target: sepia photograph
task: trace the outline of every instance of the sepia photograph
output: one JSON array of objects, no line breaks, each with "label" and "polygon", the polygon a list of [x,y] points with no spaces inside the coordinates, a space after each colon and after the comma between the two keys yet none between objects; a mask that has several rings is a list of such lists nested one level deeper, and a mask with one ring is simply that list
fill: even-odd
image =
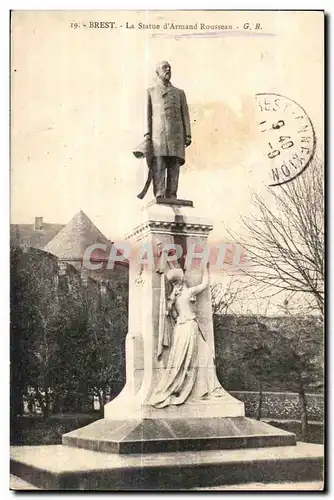
[{"label": "sepia photograph", "polygon": [[14,491],[323,491],[325,487],[324,441],[325,375],[325,166],[325,11],[315,10],[11,10],[10,15],[10,489]]}]

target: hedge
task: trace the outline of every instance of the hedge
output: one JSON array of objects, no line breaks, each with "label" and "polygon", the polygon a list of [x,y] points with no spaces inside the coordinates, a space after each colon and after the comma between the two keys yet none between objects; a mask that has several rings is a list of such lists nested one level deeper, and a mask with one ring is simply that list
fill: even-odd
[{"label": "hedge", "polygon": [[[263,397],[261,415],[262,418],[284,419],[291,420],[300,420],[300,411],[297,393],[279,392],[263,392]],[[230,394],[237,399],[244,402],[245,406],[245,415],[252,418],[256,418],[258,414],[259,396],[258,392],[235,391],[231,391]],[[308,419],[311,421],[323,421],[324,417],[324,398],[322,394],[306,394]]]}]

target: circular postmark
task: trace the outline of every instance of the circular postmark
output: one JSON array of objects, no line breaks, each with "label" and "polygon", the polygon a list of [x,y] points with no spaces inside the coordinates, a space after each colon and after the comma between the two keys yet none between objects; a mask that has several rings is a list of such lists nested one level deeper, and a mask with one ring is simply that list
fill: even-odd
[{"label": "circular postmark", "polygon": [[268,171],[267,181],[270,186],[276,186],[289,182],[302,173],[308,165],[313,155],[315,147],[315,136],[313,126],[311,121],[305,110],[297,103],[291,99],[275,93],[260,93],[255,95],[256,103],[257,123],[260,132],[263,160]]}]

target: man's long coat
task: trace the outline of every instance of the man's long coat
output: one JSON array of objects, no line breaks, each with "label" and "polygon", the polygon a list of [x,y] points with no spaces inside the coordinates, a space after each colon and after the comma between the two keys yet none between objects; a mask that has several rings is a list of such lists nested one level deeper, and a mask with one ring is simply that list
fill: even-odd
[{"label": "man's long coat", "polygon": [[160,84],[147,90],[146,127],[145,134],[149,134],[152,139],[153,152],[153,156],[175,156],[181,159],[181,166],[185,161],[185,137],[191,135],[190,121],[188,107],[184,91],[175,87],[171,84],[166,87]]}]

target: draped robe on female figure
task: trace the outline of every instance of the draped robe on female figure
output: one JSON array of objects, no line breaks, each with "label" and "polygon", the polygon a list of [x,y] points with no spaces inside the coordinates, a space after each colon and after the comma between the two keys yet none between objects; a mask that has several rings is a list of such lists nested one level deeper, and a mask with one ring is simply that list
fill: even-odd
[{"label": "draped robe on female figure", "polygon": [[162,408],[171,404],[176,405],[182,404],[188,400],[206,397],[215,397],[224,395],[225,391],[221,386],[216,375],[213,352],[205,338],[196,313],[196,295],[193,291],[197,288],[183,286],[179,293],[175,293],[174,289],[169,299],[175,298],[174,308],[177,316],[171,333],[165,333],[172,321],[170,310],[167,318],[163,318],[164,310],[160,311],[160,319],[165,326],[164,332],[160,332],[158,343],[158,357],[162,355],[163,349],[170,349],[169,352],[167,365],[163,372],[161,379],[151,399],[151,404],[157,408]]}]

